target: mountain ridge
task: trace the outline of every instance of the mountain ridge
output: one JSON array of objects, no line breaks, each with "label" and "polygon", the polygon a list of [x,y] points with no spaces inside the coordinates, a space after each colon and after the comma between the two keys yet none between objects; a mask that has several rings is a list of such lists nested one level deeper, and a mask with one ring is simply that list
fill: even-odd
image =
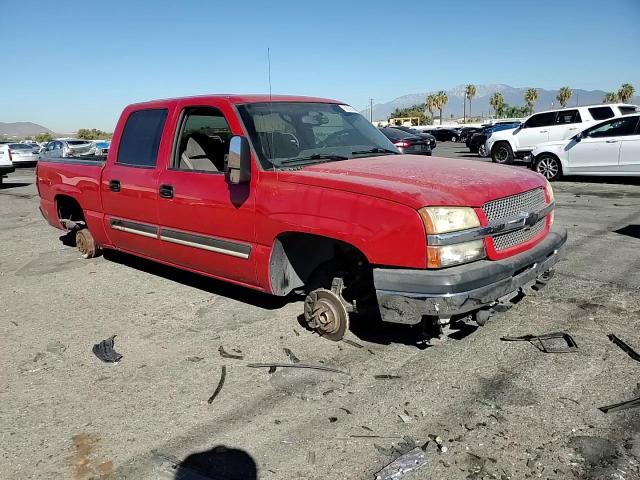
[{"label": "mountain ridge", "polygon": [[31,122],[0,122],[0,135],[11,137],[13,136],[18,137],[33,136],[44,133],[54,134],[53,131],[41,125]]},{"label": "mountain ridge", "polygon": [[[502,93],[506,103],[513,106],[525,106],[524,93],[529,88],[536,88],[538,92],[538,100],[534,107],[536,111],[546,110],[559,107],[556,97],[558,90],[551,90],[534,87],[514,87],[504,84],[480,84],[476,86],[477,93],[471,102],[471,113],[475,116],[488,116],[493,110],[489,104],[490,97],[496,92]],[[437,91],[429,91],[427,92],[405,94],[390,101],[373,105],[373,120],[387,120],[390,114],[397,108],[404,108],[425,102],[426,96]],[[446,91],[449,100],[443,111],[443,119],[463,117],[463,104],[465,85],[461,84],[453,87]],[[601,104],[606,92],[601,90],[572,89],[572,95],[568,106],[595,104]],[[640,97],[634,96],[630,103],[640,104]],[[369,108],[360,111],[365,117],[369,119]],[[439,111],[434,108],[434,116],[438,115]],[[469,115],[469,106],[467,102],[467,115]]]}]

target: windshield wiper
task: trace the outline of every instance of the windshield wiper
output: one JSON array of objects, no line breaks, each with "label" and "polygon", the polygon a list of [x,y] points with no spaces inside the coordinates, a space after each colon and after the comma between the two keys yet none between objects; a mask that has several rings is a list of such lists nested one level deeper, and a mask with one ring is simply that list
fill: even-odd
[{"label": "windshield wiper", "polygon": [[307,161],[320,160],[346,160],[350,158],[342,155],[324,154],[314,154],[306,157],[300,157],[282,160],[279,164],[287,164]]},{"label": "windshield wiper", "polygon": [[354,151],[351,153],[355,155],[360,154],[381,153],[395,154],[399,154],[399,152],[388,149],[387,149],[380,147],[376,147],[368,150]]}]

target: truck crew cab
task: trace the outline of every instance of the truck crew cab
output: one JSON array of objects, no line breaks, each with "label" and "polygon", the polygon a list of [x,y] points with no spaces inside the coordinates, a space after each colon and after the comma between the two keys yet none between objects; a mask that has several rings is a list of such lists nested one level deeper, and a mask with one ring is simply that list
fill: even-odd
[{"label": "truck crew cab", "polygon": [[101,249],[115,249],[275,295],[304,294],[304,316],[309,326],[328,338],[339,341],[348,329],[349,315],[374,305],[385,322],[440,325],[471,314],[481,324],[494,305],[530,286],[546,282],[566,240],[566,231],[553,226],[554,193],[544,177],[534,172],[471,161],[405,155],[350,106],[328,99],[287,96],[241,95],[214,95],[154,101],[128,106],[120,116],[107,157],[47,158],[38,164],[37,175],[41,211],[51,226],[76,232],[77,245],[84,257],[96,256]]}]

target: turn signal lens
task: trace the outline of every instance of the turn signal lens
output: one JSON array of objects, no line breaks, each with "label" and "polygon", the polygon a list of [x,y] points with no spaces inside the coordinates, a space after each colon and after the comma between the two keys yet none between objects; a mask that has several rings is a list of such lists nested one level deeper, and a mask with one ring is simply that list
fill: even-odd
[{"label": "turn signal lens", "polygon": [[439,234],[479,227],[480,222],[477,215],[473,209],[469,207],[426,207],[418,210],[424,222],[427,235]]},{"label": "turn signal lens", "polygon": [[427,246],[427,268],[442,268],[466,263],[485,258],[486,255],[483,240],[474,240],[474,241],[462,243],[443,246]]}]

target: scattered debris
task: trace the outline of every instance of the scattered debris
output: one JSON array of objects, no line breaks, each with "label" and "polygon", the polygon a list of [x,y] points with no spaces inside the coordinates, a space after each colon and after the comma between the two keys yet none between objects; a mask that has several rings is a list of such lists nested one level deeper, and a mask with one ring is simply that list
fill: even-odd
[{"label": "scattered debris", "polygon": [[368,431],[373,432],[374,430],[368,427],[363,425],[363,426],[360,427]]},{"label": "scattered debris", "polygon": [[402,377],[398,375],[384,374],[377,374],[379,375],[374,375],[374,379],[398,379],[402,378]]},{"label": "scattered debris", "polygon": [[440,452],[445,453],[448,451],[448,448],[444,443],[443,439],[439,436],[433,435],[429,435],[430,438],[434,441],[438,448]]},{"label": "scattered debris", "polygon": [[615,335],[613,334],[608,334],[607,336],[612,342],[618,346],[625,352],[634,360],[640,362],[640,354],[639,354],[627,344]]},{"label": "scattered debris", "polygon": [[310,464],[315,464],[316,460],[316,456],[314,451],[309,451],[307,457],[309,465]]},{"label": "scattered debris", "polygon": [[283,348],[284,353],[286,354],[293,363],[300,363],[300,361],[298,357],[288,348],[284,347],[286,348]]},{"label": "scattered debris", "polygon": [[115,334],[107,339],[103,340],[99,343],[94,345],[92,349],[93,353],[101,360],[104,362],[112,363],[116,363],[120,361],[123,356],[114,350],[114,339],[116,336]]},{"label": "scattered debris", "polygon": [[49,343],[46,347],[46,351],[50,353],[58,354],[62,354],[67,348],[65,345],[58,341],[57,341]]},{"label": "scattered debris", "polygon": [[343,407],[340,407],[340,410],[342,410],[346,413],[350,415],[353,413],[348,409]]},{"label": "scattered debris", "polygon": [[18,327],[18,323],[12,320],[10,320],[10,324],[11,322],[14,326]]},{"label": "scattered debris", "polygon": [[299,332],[295,329],[293,329],[293,331],[296,336],[300,336]]},{"label": "scattered debris", "polygon": [[334,423],[337,422],[338,418],[336,417],[329,417],[329,421],[330,423]]},{"label": "scattered debris", "polygon": [[191,356],[186,358],[187,361],[195,363],[202,361],[204,359],[203,357],[195,356]]},{"label": "scattered debris", "polygon": [[268,371],[269,374],[271,374],[275,373],[277,369],[276,368],[275,366],[271,366]]},{"label": "scattered debris", "polygon": [[243,360],[245,356],[231,354],[225,351],[222,345],[221,345],[218,350],[220,354],[221,357],[231,359]]},{"label": "scattered debris", "polygon": [[406,424],[411,423],[413,418],[405,413],[399,413],[398,415],[401,420]]},{"label": "scattered debris", "polygon": [[427,457],[424,451],[419,447],[417,447],[407,453],[402,455],[386,466],[376,474],[376,480],[396,480],[408,473],[420,469],[427,461]]},{"label": "scattered debris", "polygon": [[299,363],[295,364],[275,363],[251,363],[246,365],[247,367],[254,368],[269,368],[271,371],[271,368],[294,368],[309,369],[313,369],[346,375],[350,375],[350,373],[329,367],[327,367],[320,365],[307,364]]},{"label": "scattered debris", "polygon": [[326,396],[335,391],[335,389],[331,389],[327,390],[323,392],[322,393],[323,396]]},{"label": "scattered debris", "polygon": [[356,342],[352,341],[348,339],[342,339],[342,342],[357,348],[360,348],[358,349],[364,348],[363,345],[360,344]]},{"label": "scattered debris", "polygon": [[[572,336],[566,332],[553,332],[548,334],[538,335],[509,336],[501,337],[500,340],[505,341],[527,341],[544,353],[572,353],[577,351],[578,347]],[[567,344],[562,346],[553,345],[552,340],[562,339]]]},{"label": "scattered debris", "polygon": [[375,355],[375,352],[371,349],[368,348],[367,350],[370,354]]},{"label": "scattered debris", "polygon": [[572,402],[578,405],[580,405],[580,402],[574,399],[567,397],[562,396],[558,398],[561,400],[567,400]]},{"label": "scattered debris", "polygon": [[222,389],[223,386],[226,378],[226,365],[222,365],[221,370],[221,374],[220,379],[216,388],[214,392],[208,400],[208,403],[211,404],[218,395]]},{"label": "scattered debris", "polygon": [[632,408],[639,407],[640,405],[640,397],[634,399],[615,404],[602,407],[599,407],[599,410],[603,412],[603,413],[614,412]]}]

